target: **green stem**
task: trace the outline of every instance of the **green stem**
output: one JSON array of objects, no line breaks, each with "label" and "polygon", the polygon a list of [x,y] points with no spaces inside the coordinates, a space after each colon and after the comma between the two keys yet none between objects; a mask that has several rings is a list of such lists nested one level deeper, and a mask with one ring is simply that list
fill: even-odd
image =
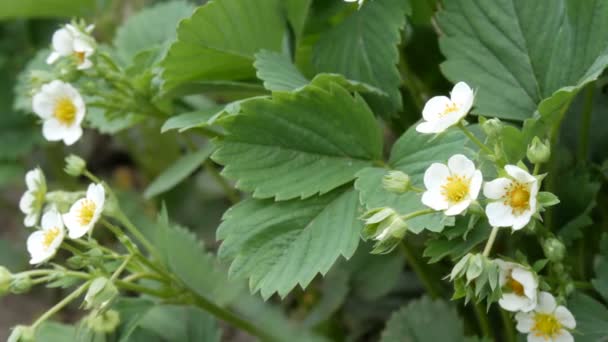
[{"label": "green stem", "polygon": [[125,269],[131,260],[134,256],[135,255],[129,255],[115,271],[112,275],[110,279],[112,282],[116,281],[117,279],[120,275]]},{"label": "green stem", "polygon": [[489,237],[484,248],[483,252],[483,256],[487,257],[489,254],[495,241],[497,234],[500,228],[498,227],[493,227]]},{"label": "green stem", "polygon": [[492,339],[493,340],[493,335],[490,326],[487,313],[481,306],[481,303],[475,303],[474,306],[475,315],[476,315],[483,337]]},{"label": "green stem", "polygon": [[541,164],[539,163],[538,163],[534,165],[533,174],[534,175],[538,175],[540,171]]},{"label": "green stem", "polygon": [[145,294],[160,298],[172,298],[173,294],[163,291],[155,289],[150,288],[129,282],[121,280],[115,280],[114,283],[119,287],[126,290]]},{"label": "green stem", "polygon": [[504,330],[505,342],[516,342],[516,336],[514,328],[512,319],[507,311],[502,309],[499,309],[501,314],[501,318],[504,328]]},{"label": "green stem", "polygon": [[122,281],[129,282],[133,282],[140,279],[149,279],[158,281],[162,282],[166,282],[166,279],[154,273],[145,272],[141,272],[139,273],[134,273],[130,275],[123,278]]},{"label": "green stem", "polygon": [[218,171],[211,161],[207,160],[205,163],[205,168],[222,188],[227,196],[231,203],[235,204],[240,201],[240,197],[238,193],[226,180]]},{"label": "green stem", "polygon": [[83,175],[87,177],[90,180],[95,183],[101,184],[102,183],[101,180],[94,175],[90,172],[88,170],[84,170],[83,173]]},{"label": "green stem", "polygon": [[595,91],[595,83],[590,83],[585,90],[585,94],[584,103],[582,111],[582,118],[580,136],[579,149],[578,153],[580,161],[586,161],[588,156],[589,148],[589,136],[592,113],[593,103],[593,99]]},{"label": "green stem", "polygon": [[575,287],[579,289],[583,289],[587,290],[594,289],[593,285],[591,283],[583,281],[574,281],[574,283]]},{"label": "green stem", "polygon": [[408,214],[401,217],[404,221],[420,216],[430,214],[434,212],[436,212],[432,209],[425,209],[417,211]]},{"label": "green stem", "polygon": [[90,281],[87,281],[74,291],[54,306],[37,319],[31,326],[34,330],[42,323],[51,317],[70,303],[84,293],[84,291],[90,286]]},{"label": "green stem", "polygon": [[467,137],[481,149],[487,153],[489,155],[493,155],[493,151],[476,137],[475,137],[473,133],[465,127],[462,121],[460,121],[457,126]]},{"label": "green stem", "polygon": [[157,252],[155,248],[152,244],[134,225],[121,210],[116,217],[121,223],[144,247],[156,260],[162,260],[159,253]]},{"label": "green stem", "polygon": [[425,268],[421,264],[416,256],[412,253],[411,248],[406,242],[405,240],[402,240],[399,246],[407,261],[409,266],[414,272],[417,276],[423,285],[430,296],[434,299],[440,297],[440,292],[435,286],[435,282],[433,282],[431,278],[425,271]]}]

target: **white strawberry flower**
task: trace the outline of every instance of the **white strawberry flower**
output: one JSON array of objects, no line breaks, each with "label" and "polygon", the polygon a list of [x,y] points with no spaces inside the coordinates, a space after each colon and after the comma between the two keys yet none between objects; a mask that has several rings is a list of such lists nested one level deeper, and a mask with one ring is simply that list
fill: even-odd
[{"label": "white strawberry flower", "polygon": [[538,281],[534,273],[521,265],[497,259],[495,261],[499,267],[500,271],[499,283],[503,290],[502,296],[499,301],[499,305],[507,311],[516,312],[520,311],[524,312],[528,312],[534,309],[537,305]]},{"label": "white strawberry flower", "polygon": [[527,342],[572,342],[575,340],[569,331],[576,327],[576,322],[574,317],[570,311],[564,306],[557,306],[555,299],[549,292],[540,292],[538,296],[538,304],[534,310],[528,313],[522,312],[517,313],[515,316],[517,323],[516,329],[521,333],[528,334]]},{"label": "white strawberry flower", "polygon": [[83,131],[81,125],[86,112],[86,107],[83,98],[75,88],[69,84],[59,80],[55,80],[51,82],[43,85],[39,91],[33,96],[33,110],[43,121],[43,136],[50,141],[56,141],[63,140],[66,145],[71,145],[77,141],[82,135]]},{"label": "white strawberry flower", "polygon": [[474,163],[464,155],[456,154],[449,158],[447,165],[440,163],[434,163],[425,171],[424,178],[424,183],[427,190],[422,194],[422,203],[435,210],[443,210],[446,215],[451,216],[460,214],[476,199],[479,193],[483,179],[480,171],[476,169]]},{"label": "white strawberry flower", "polygon": [[539,187],[538,180],[533,176],[524,170],[514,165],[506,165],[505,170],[509,177],[505,178],[500,178],[485,183],[483,191],[485,197],[493,201],[486,206],[486,214],[491,225],[495,227],[511,227],[515,230],[519,230],[529,223],[532,216],[536,211],[537,207],[537,198]]},{"label": "white strawberry flower", "polygon": [[46,193],[46,183],[44,173],[38,168],[36,168],[27,172],[25,178],[27,189],[22,196],[19,203],[20,210],[25,214],[24,223],[25,227],[32,227],[37,224],[43,207]]},{"label": "white strawberry flower", "polygon": [[90,184],[87,190],[86,197],[77,200],[71,207],[68,213],[63,215],[63,220],[68,231],[68,236],[72,239],[77,239],[85,235],[92,230],[95,224],[99,219],[103,210],[105,199],[105,191],[102,184]]},{"label": "white strawberry flower", "polygon": [[422,113],[424,121],[416,126],[416,130],[421,133],[440,133],[444,131],[448,128],[457,124],[467,115],[473,105],[475,95],[473,90],[464,82],[458,82],[453,88],[449,98],[445,96],[436,96],[427,101],[423,109]]},{"label": "white strawberry flower", "polygon": [[55,255],[64,238],[65,234],[64,226],[59,212],[55,209],[51,209],[42,216],[41,223],[41,229],[31,234],[27,240],[27,249],[31,257],[30,264],[39,264],[47,261]]},{"label": "white strawberry flower", "polygon": [[77,65],[77,69],[82,70],[90,68],[93,64],[89,58],[95,52],[94,39],[89,35],[92,31],[94,27],[91,25],[86,28],[84,33],[74,25],[68,24],[54,32],[52,39],[52,46],[53,50],[46,60],[47,64],[54,64],[59,58],[64,57],[73,56]]}]

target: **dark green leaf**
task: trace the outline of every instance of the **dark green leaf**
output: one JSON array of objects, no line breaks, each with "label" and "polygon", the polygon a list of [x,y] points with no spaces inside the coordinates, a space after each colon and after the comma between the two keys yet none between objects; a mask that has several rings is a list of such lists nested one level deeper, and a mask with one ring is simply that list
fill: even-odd
[{"label": "dark green leaf", "polygon": [[306,79],[292,62],[286,55],[275,52],[263,50],[255,54],[255,60],[254,65],[257,71],[257,77],[264,81],[265,88],[272,91],[291,91],[301,87],[309,83],[308,79]]},{"label": "dark green leaf", "polygon": [[578,342],[592,342],[605,341],[608,337],[608,309],[604,305],[592,298],[582,293],[576,293],[568,302],[568,308],[570,309],[576,320],[577,325],[574,334],[575,340]]}]

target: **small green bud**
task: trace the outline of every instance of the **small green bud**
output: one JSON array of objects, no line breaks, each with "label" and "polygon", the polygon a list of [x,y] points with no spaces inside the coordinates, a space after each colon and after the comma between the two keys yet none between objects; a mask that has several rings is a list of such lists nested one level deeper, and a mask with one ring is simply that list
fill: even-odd
[{"label": "small green bud", "polygon": [[95,332],[105,334],[114,332],[118,326],[120,322],[120,316],[118,312],[114,310],[109,310],[101,313],[93,312],[87,317],[86,322],[89,328]]},{"label": "small green bud", "polygon": [[480,254],[476,254],[471,257],[470,258],[467,267],[466,271],[466,275],[467,283],[468,283],[480,276],[483,271],[484,267],[484,257]]},{"label": "small green bud", "polygon": [[486,120],[481,124],[481,127],[485,134],[489,137],[495,137],[499,136],[502,130],[503,126],[502,122],[497,118],[494,118]]},{"label": "small green bud", "polygon": [[81,256],[76,255],[69,258],[66,260],[68,267],[69,267],[73,269],[81,269],[89,265],[89,263],[87,259]]},{"label": "small green bud", "polygon": [[391,170],[383,177],[382,182],[384,189],[390,192],[399,193],[404,193],[408,191],[411,185],[411,181],[409,176],[401,171],[395,170]]},{"label": "small green bud", "polygon": [[571,294],[575,292],[576,288],[573,282],[569,282],[565,287],[564,289],[565,293],[566,296],[570,296]]},{"label": "small green bud", "polygon": [[49,204],[55,205],[59,212],[67,212],[70,208],[73,203],[84,196],[84,192],[80,191],[76,192],[58,191],[47,192],[45,199]]},{"label": "small green bud", "polygon": [[89,310],[93,308],[97,309],[101,309],[106,307],[118,296],[119,292],[115,285],[107,278],[103,277],[99,277],[94,279],[89,288],[84,300],[85,302],[85,309]]},{"label": "small green bud", "polygon": [[9,293],[11,284],[13,277],[13,276],[8,269],[2,266],[0,266],[0,297],[8,293]]},{"label": "small green bud", "polygon": [[548,140],[543,143],[538,137],[534,137],[531,143],[528,147],[527,152],[527,157],[530,162],[534,164],[544,163],[548,161],[551,155],[550,144]]},{"label": "small green bud", "polygon": [[365,220],[365,226],[362,233],[362,236],[364,240],[372,239],[376,241],[372,253],[377,254],[382,254],[387,253],[394,249],[407,232],[408,226],[401,216],[392,208],[385,207],[370,210],[363,215],[362,219]]},{"label": "small green bud", "polygon": [[35,329],[29,326],[19,325],[12,328],[12,332],[7,341],[8,342],[35,342]]},{"label": "small green bud", "polygon": [[65,158],[66,165],[64,171],[69,175],[74,177],[78,177],[82,175],[86,169],[86,162],[81,158],[73,154],[71,154]]},{"label": "small green bud", "polygon": [[10,289],[11,293],[16,294],[21,294],[29,292],[33,284],[31,278],[27,276],[15,275],[12,279],[10,285]]},{"label": "small green bud", "polygon": [[566,252],[566,246],[558,239],[553,237],[544,241],[543,245],[542,245],[545,256],[552,262],[559,262],[564,259]]}]

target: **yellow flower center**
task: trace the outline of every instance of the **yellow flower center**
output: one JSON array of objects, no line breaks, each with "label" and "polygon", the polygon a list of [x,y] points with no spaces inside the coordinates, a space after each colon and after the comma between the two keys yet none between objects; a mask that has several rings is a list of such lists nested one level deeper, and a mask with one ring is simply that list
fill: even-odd
[{"label": "yellow flower center", "polygon": [[441,115],[441,117],[445,116],[451,113],[455,112],[459,110],[459,108],[457,104],[453,102],[449,102],[451,103],[446,104],[444,109]]},{"label": "yellow flower center", "polygon": [[70,125],[73,123],[76,116],[76,108],[72,101],[68,97],[63,97],[58,100],[55,105],[54,111],[54,115],[57,120],[61,123],[65,125]]},{"label": "yellow flower center", "polygon": [[88,225],[92,220],[95,213],[96,207],[95,203],[91,200],[87,199],[85,199],[81,205],[78,215],[79,223],[83,226]]},{"label": "yellow flower center", "polygon": [[80,64],[84,63],[86,57],[85,52],[80,52],[76,51],[72,54],[74,55],[76,59],[78,64]]},{"label": "yellow flower center", "polygon": [[514,293],[519,296],[523,296],[524,294],[524,286],[519,282],[513,278],[511,274],[507,277],[507,287]]},{"label": "yellow flower center", "polygon": [[57,227],[55,227],[45,231],[44,236],[43,245],[45,249],[48,249],[56,238],[57,238],[60,233],[60,229]]},{"label": "yellow flower center", "polygon": [[507,190],[506,194],[506,198],[504,204],[510,206],[513,214],[520,214],[529,209],[529,205],[530,195],[529,189],[527,185],[517,182],[513,182]]},{"label": "yellow flower center", "polygon": [[457,176],[449,176],[446,183],[441,187],[441,194],[451,203],[456,203],[462,201],[466,197],[469,192],[469,186],[470,180],[464,177],[456,175]]},{"label": "yellow flower center", "polygon": [[534,326],[532,327],[532,331],[537,337],[552,338],[558,336],[562,328],[562,324],[560,322],[553,314],[541,313],[536,313],[534,317]]}]

